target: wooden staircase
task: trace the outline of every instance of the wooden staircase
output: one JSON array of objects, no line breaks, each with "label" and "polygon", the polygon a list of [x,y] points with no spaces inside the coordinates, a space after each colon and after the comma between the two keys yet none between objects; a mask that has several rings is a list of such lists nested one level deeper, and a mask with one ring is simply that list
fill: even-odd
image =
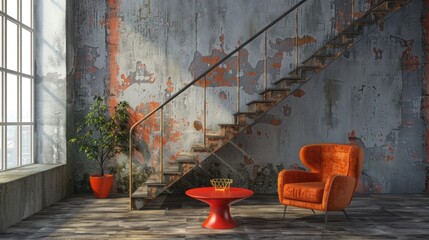
[{"label": "wooden staircase", "polygon": [[234,114],[235,123],[231,124],[219,124],[222,131],[218,132],[206,133],[204,143],[198,143],[193,145],[190,152],[182,152],[174,162],[168,162],[164,168],[162,173],[156,172],[140,187],[131,195],[131,203],[132,209],[141,209],[159,195],[188,173],[202,161],[219,149],[247,127],[251,126],[257,119],[284,99],[293,94],[315,74],[325,68],[357,43],[361,38],[365,36],[365,29],[376,24],[381,23],[385,20],[387,16],[395,12],[407,4],[408,0],[384,0],[379,2],[358,19],[354,20],[345,30],[337,34],[334,38],[327,42],[300,65],[290,72],[288,76],[278,79],[274,84],[275,88],[268,88],[260,93],[262,100],[255,100],[247,103],[248,110],[244,112],[238,112]]}]

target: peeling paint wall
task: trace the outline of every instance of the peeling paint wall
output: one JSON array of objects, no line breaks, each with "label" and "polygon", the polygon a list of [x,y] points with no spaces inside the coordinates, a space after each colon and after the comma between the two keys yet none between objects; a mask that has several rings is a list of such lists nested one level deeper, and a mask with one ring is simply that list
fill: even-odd
[{"label": "peeling paint wall", "polygon": [[[318,142],[358,142],[366,149],[366,159],[360,192],[418,192],[423,190],[424,175],[423,158],[424,121],[420,118],[420,104],[423,72],[420,63],[423,57],[420,19],[421,1],[415,0],[384,24],[378,26],[350,51],[315,77],[301,89],[258,120],[254,127],[246,129],[233,143],[221,149],[217,158],[207,161],[205,171],[216,173],[209,176],[229,173],[239,182],[246,182],[258,192],[275,192],[276,173],[283,168],[303,168],[297,157],[301,145]],[[125,100],[129,102],[133,123],[160,105],[175,93],[275,18],[293,6],[294,2],[282,0],[260,1],[208,1],[204,0],[168,1],[152,1],[88,0],[73,2],[75,22],[72,34],[75,44],[72,50],[74,87],[74,115],[77,120],[84,114],[94,95],[98,94],[107,97],[110,105]],[[294,68],[297,61],[304,60],[351,21],[351,8],[356,16],[362,15],[373,1],[355,1],[353,8],[348,1],[316,1],[307,2],[298,12],[277,23],[267,35],[267,82],[264,78],[264,36],[260,37],[223,64],[208,74],[206,79],[196,84],[164,108],[164,139],[160,133],[160,115],[154,116],[138,127],[135,135],[137,150],[133,152],[133,160],[138,168],[137,176],[143,181],[147,174],[159,167],[160,145],[164,146],[164,161],[174,161],[180,151],[189,151],[193,143],[202,142],[204,128],[211,132],[219,131],[218,123],[233,123],[233,112],[247,110],[246,103],[260,97],[258,93]],[[127,161],[126,156],[118,156],[111,169],[117,174],[117,187],[119,191],[126,189]],[[91,165],[77,154],[76,170],[77,190],[85,191],[86,176],[91,173]],[[207,126],[204,125],[204,90],[207,94]],[[240,79],[240,97],[237,101],[237,79]]]}]

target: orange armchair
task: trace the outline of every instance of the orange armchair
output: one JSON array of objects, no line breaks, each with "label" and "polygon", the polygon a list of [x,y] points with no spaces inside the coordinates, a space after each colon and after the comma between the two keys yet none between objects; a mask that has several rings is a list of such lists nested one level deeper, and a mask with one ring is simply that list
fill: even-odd
[{"label": "orange armchair", "polygon": [[284,170],[279,173],[278,178],[278,195],[280,203],[285,206],[283,216],[283,220],[286,214],[287,206],[293,206],[310,209],[314,212],[316,210],[325,212],[325,227],[327,227],[328,215],[328,211],[343,211],[348,220],[348,215],[344,210],[350,203],[357,186],[362,168],[364,155],[362,150],[358,145],[336,144],[314,144],[302,147],[300,151],[300,159],[310,172],[291,170]]}]

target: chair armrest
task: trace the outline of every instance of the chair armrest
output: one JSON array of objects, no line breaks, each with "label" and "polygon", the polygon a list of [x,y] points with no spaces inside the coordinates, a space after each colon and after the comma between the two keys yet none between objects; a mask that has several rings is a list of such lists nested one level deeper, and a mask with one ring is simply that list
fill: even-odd
[{"label": "chair armrest", "polygon": [[325,186],[322,204],[325,211],[337,211],[342,210],[347,207],[350,203],[352,199],[354,192],[354,188],[356,180],[354,177],[341,175],[333,175],[328,178]]},{"label": "chair armrest", "polygon": [[318,173],[307,172],[298,170],[282,170],[278,175],[278,195],[280,203],[281,203],[283,194],[283,186],[286,184],[290,183],[307,182],[311,182],[320,181],[320,174]]}]

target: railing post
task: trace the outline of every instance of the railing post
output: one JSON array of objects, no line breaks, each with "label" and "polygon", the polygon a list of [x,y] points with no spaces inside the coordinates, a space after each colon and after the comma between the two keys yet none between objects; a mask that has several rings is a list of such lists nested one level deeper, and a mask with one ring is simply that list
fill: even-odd
[{"label": "railing post", "polygon": [[237,54],[237,113],[241,112],[240,111],[240,70],[241,72],[240,63],[240,51],[238,51]]},{"label": "railing post", "polygon": [[[298,23],[299,17],[298,18],[299,13],[297,8],[296,10],[296,37],[295,41],[296,49],[296,67],[300,66],[299,65],[299,44],[298,46],[299,42],[299,27]],[[296,72],[298,78],[298,71],[297,73]]]},{"label": "railing post", "polygon": [[163,183],[163,160],[164,140],[163,142],[164,136],[164,110],[162,107],[160,110],[161,117],[160,115],[160,158],[160,182]]},{"label": "railing post", "polygon": [[204,104],[203,108],[204,108],[203,122],[204,122],[203,126],[204,126],[203,130],[204,144],[204,148],[207,148],[206,132],[207,128],[207,123],[206,119],[207,113],[207,74],[204,78]]},{"label": "railing post", "polygon": [[132,137],[133,127],[134,127],[133,125],[130,129],[129,134],[129,144],[128,148],[129,154],[129,161],[130,165],[129,170],[129,209],[132,210],[132,184],[133,180],[132,173]]},{"label": "railing post", "polygon": [[[268,89],[267,88],[267,31],[265,31],[264,38],[264,90]],[[264,100],[266,100],[266,96],[264,93]]]}]

